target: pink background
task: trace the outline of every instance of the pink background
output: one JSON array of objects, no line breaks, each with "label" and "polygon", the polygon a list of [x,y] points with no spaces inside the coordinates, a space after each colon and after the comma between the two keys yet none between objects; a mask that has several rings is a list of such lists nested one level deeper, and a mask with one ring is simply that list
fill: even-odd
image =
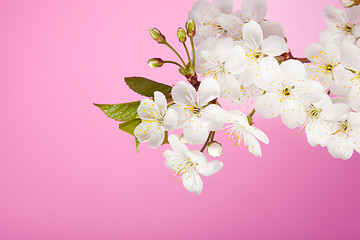
[{"label": "pink background", "polygon": [[[223,142],[225,152],[222,157],[224,168],[217,175],[203,179],[205,186],[200,196],[188,193],[165,166],[162,153],[168,146],[150,151],[146,144],[140,146],[140,154],[135,154],[133,137],[118,130],[117,123],[105,116],[92,103],[118,103],[141,99],[124,85],[123,77],[136,75],[145,76],[171,85],[182,79],[173,65],[152,71],[146,64],[148,58],[155,57],[175,59],[172,53],[152,41],[148,35],[148,28],[157,26],[176,47],[180,46],[176,41],[176,29],[184,24],[194,0],[178,1],[155,0],[151,1],[39,1],[2,0],[0,4],[0,97],[1,103],[0,134],[0,239],[8,240],[79,239],[97,240],[104,239],[307,239],[360,239],[359,219],[360,213],[360,161],[357,153],[348,161],[333,159],[324,148],[308,146],[305,136],[283,126],[280,119],[265,120],[256,117],[256,123],[270,138],[270,145],[262,145],[263,158],[255,158],[242,147],[236,148],[219,133],[217,139]],[[293,54],[302,58],[306,45],[317,41],[318,35],[324,26],[320,13],[328,3],[339,5],[335,0],[313,1],[268,0],[268,19],[282,22]],[[240,2],[236,1],[235,6],[239,8]]]}]

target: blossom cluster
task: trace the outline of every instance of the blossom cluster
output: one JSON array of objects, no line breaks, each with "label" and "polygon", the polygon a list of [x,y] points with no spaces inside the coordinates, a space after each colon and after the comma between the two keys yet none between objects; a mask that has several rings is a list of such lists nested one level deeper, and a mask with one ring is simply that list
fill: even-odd
[{"label": "blossom cluster", "polygon": [[[209,156],[218,157],[222,154],[221,144],[214,140],[216,131],[224,132],[238,145],[242,144],[255,156],[262,156],[260,142],[268,144],[269,139],[264,132],[254,126],[252,118],[255,113],[267,119],[281,117],[282,122],[290,129],[299,128],[305,132],[307,140],[311,146],[319,145],[326,148],[334,158],[349,159],[355,151],[360,152],[360,26],[358,20],[360,13],[360,6],[348,3],[349,7],[345,11],[329,5],[323,12],[323,18],[328,27],[319,36],[320,44],[312,43],[305,50],[306,58],[294,58],[288,47],[283,28],[280,23],[265,20],[267,5],[265,0],[242,0],[241,10],[233,11],[233,0],[215,0],[211,3],[204,0],[200,0],[193,4],[185,30],[179,27],[178,34],[179,41],[184,44],[189,60],[188,65],[167,42],[164,35],[156,29],[151,29],[150,34],[158,43],[167,45],[177,54],[183,64],[156,58],[149,60],[149,66],[156,68],[166,63],[173,63],[179,66],[179,71],[186,77],[187,81],[179,81],[168,94],[161,91],[154,91],[152,98],[142,99],[136,112],[141,121],[133,131],[138,142],[149,142],[149,147],[156,148],[168,141],[173,150],[164,150],[165,165],[179,176],[186,190],[198,194],[202,193],[203,185],[200,175],[209,176],[221,170],[223,163],[218,160],[208,161],[203,152],[206,148]],[[235,109],[227,110],[221,107],[221,99],[229,99],[234,105]],[[248,115],[238,108],[249,102],[254,103],[254,108]],[[199,144],[203,146],[200,151],[187,149],[190,144]],[[190,38],[192,49],[192,59],[186,45],[186,37]],[[169,134],[176,129],[180,134]]]}]

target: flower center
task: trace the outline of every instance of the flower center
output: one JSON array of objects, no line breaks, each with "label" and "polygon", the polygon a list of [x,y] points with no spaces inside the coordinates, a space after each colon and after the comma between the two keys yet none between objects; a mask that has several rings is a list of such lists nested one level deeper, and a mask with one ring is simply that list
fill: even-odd
[{"label": "flower center", "polygon": [[257,52],[253,53],[253,56],[257,59],[261,57],[262,55],[262,53],[260,52]]},{"label": "flower center", "polygon": [[352,33],[354,25],[350,23],[346,24],[342,29],[347,33],[352,34],[353,32]]},{"label": "flower center", "polygon": [[323,109],[320,109],[316,108],[312,103],[310,107],[310,108],[307,112],[308,116],[313,118],[317,117],[322,110]]},{"label": "flower center", "polygon": [[178,175],[183,174],[187,172],[190,173],[195,170],[195,168],[198,164],[192,161],[190,157],[187,157],[183,163],[179,164],[179,165],[175,172]]},{"label": "flower center", "polygon": [[291,90],[295,88],[295,86],[290,86],[292,87],[285,87],[282,92],[282,95],[285,96],[290,96],[291,94]]},{"label": "flower center", "polygon": [[195,106],[191,106],[191,110],[194,114],[198,115],[200,113],[201,109],[201,107]]},{"label": "flower center", "polygon": [[340,131],[341,131],[345,133],[346,133],[349,128],[349,126],[347,120],[341,123]]}]

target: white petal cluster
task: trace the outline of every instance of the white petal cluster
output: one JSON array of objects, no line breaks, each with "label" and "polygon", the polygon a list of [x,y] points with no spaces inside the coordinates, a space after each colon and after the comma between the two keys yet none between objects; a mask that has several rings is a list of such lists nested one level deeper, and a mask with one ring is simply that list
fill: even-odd
[{"label": "white petal cluster", "polygon": [[166,150],[163,154],[165,158],[165,163],[168,168],[173,171],[178,175],[182,174],[181,175],[181,180],[186,190],[193,193],[200,194],[203,188],[203,183],[199,174],[206,176],[210,176],[222,169],[223,163],[217,160],[215,160],[208,162],[204,154],[199,151],[189,151],[187,147],[182,143],[180,141],[176,135],[170,135],[169,138],[169,142],[173,150]]},{"label": "white petal cluster", "polygon": [[264,64],[261,70],[264,75],[263,82],[258,84],[266,92],[257,100],[255,109],[259,114],[265,118],[274,118],[280,115],[284,124],[290,128],[300,127],[304,123],[306,119],[305,104],[317,101],[321,98],[323,92],[323,88],[319,82],[305,80],[305,67],[301,62],[294,60],[289,60],[284,62],[279,66],[276,60],[272,59],[268,59],[267,64]]},{"label": "white petal cluster", "polygon": [[[288,128],[304,130],[309,144],[314,147],[318,145],[325,147],[334,158],[349,159],[355,151],[360,152],[360,27],[358,20],[360,13],[360,6],[348,7],[346,11],[329,6],[323,11],[323,17],[328,27],[320,35],[320,44],[312,43],[306,48],[305,55],[310,62],[305,64],[292,56],[286,44],[282,26],[278,23],[265,20],[267,5],[265,0],[243,0],[240,11],[233,11],[233,0],[215,0],[211,3],[204,0],[198,0],[188,14],[196,23],[195,48],[195,71],[199,81],[195,85],[189,78],[190,83],[181,80],[175,85],[167,98],[160,92],[155,92],[153,99],[142,99],[137,113],[142,122],[136,128],[134,133],[140,143],[148,141],[151,148],[159,147],[167,139],[172,149],[164,151],[165,165],[179,176],[186,190],[198,194],[203,191],[203,183],[200,175],[209,176],[221,170],[224,164],[218,160],[208,161],[203,153],[206,148],[209,155],[218,158],[223,152],[222,146],[214,137],[216,131],[224,131],[229,140],[233,140],[236,146],[242,145],[255,156],[260,157],[262,153],[260,142],[268,144],[269,139],[264,132],[253,125],[252,116],[256,113],[267,119],[280,116],[282,121]],[[222,98],[230,99],[235,104],[236,110],[225,110],[220,106]],[[250,100],[255,106],[254,110],[248,115],[237,109]],[[201,151],[190,151],[185,144],[203,144]],[[176,130],[182,134],[180,138],[167,132]]]},{"label": "white petal cluster", "polygon": [[353,43],[357,43],[357,41],[360,36],[360,26],[358,22],[358,19],[360,15],[360,6],[354,6],[345,10],[336,8],[331,5],[327,5],[329,6],[323,11],[323,18],[328,27],[328,28],[321,32],[319,39],[322,44],[333,43],[337,44],[341,44],[345,42]]},{"label": "white petal cluster", "polygon": [[141,100],[139,107],[137,112],[139,117],[142,121],[135,129],[134,133],[137,138],[139,142],[149,141],[149,147],[155,148],[161,145],[164,141],[165,131],[170,131],[174,129],[176,125],[176,121],[177,117],[175,111],[171,109],[167,109],[167,102],[165,97],[163,93],[156,91],[154,94],[154,100],[149,99],[145,99]]},{"label": "white petal cluster", "polygon": [[191,144],[202,144],[206,141],[209,131],[215,131],[221,128],[225,122],[224,110],[219,106],[210,102],[219,97],[220,92],[220,88],[217,82],[211,78],[206,78],[201,83],[197,92],[193,86],[187,83],[181,81],[172,89],[172,96],[175,104],[170,107],[178,114],[177,128],[183,128],[183,133],[186,140]]},{"label": "white petal cluster", "polygon": [[196,46],[204,40],[210,37],[218,37],[216,38],[230,37],[236,40],[242,40],[242,29],[245,24],[251,21],[255,21],[260,25],[265,37],[273,35],[284,37],[283,29],[280,23],[268,21],[264,19],[267,11],[267,5],[265,0],[243,0],[241,10],[233,11],[233,0],[215,0],[211,3],[203,0],[199,0],[194,4],[192,9],[189,13],[189,17],[194,20],[197,27],[197,33],[195,37]]},{"label": "white petal cluster", "polygon": [[250,125],[246,115],[240,111],[236,110],[232,110],[227,113],[227,122],[229,125],[223,128],[228,135],[228,140],[235,140],[235,146],[240,146],[241,142],[243,141],[246,148],[255,156],[261,156],[262,154],[261,148],[258,140],[268,145],[269,140],[265,133],[255,127]]}]

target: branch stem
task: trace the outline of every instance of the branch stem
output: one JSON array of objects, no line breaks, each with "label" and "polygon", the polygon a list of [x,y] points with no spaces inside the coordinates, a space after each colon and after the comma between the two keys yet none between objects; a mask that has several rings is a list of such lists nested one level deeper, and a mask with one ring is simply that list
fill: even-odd
[{"label": "branch stem", "polygon": [[215,133],[214,131],[210,131],[210,132],[207,139],[202,148],[200,151],[200,152],[204,152],[204,151],[206,148],[212,137]]},{"label": "branch stem", "polygon": [[189,63],[190,61],[191,63],[191,58],[186,44],[185,43],[184,41],[183,45],[186,51]]},{"label": "branch stem", "polygon": [[164,63],[170,63],[178,66],[183,69],[184,69],[184,67],[178,63],[173,61],[164,61]]},{"label": "branch stem", "polygon": [[192,63],[193,67],[195,68],[195,48],[194,44],[193,37],[190,37],[190,40],[192,48],[192,58],[193,56]]},{"label": "branch stem", "polygon": [[177,51],[168,43],[166,41],[165,45],[167,46],[176,54],[183,64],[186,69],[186,65],[184,61]]}]

